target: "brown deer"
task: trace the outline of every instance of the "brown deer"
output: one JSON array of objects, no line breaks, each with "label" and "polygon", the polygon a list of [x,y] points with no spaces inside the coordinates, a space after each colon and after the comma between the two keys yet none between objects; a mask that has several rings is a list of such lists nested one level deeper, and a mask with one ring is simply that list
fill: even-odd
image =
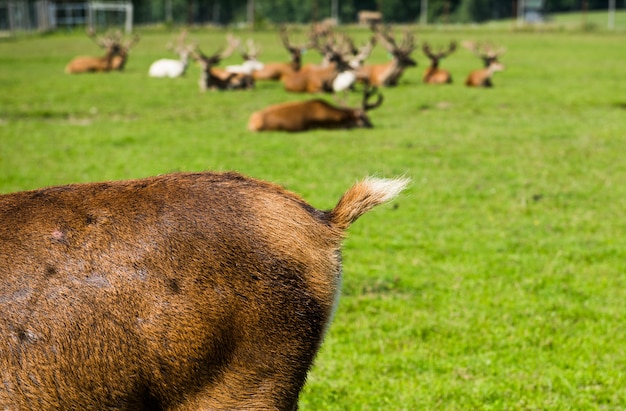
[{"label": "brown deer", "polygon": [[141,39],[136,33],[132,38],[125,43],[122,40],[122,36],[120,32],[111,33],[98,37],[93,30],[89,30],[87,34],[96,44],[106,50],[106,54],[102,57],[82,56],[76,57],[70,61],[65,68],[65,72],[69,74],[74,74],[90,72],[107,72],[113,70],[123,70],[125,66],[130,49]]},{"label": "brown deer", "polygon": [[328,46],[319,49],[328,57],[324,57],[328,62],[327,66],[308,65],[296,72],[291,72],[281,77],[285,90],[291,92],[304,92],[308,93],[329,92],[333,92],[333,82],[340,73],[353,69],[349,65],[343,58],[341,54]]},{"label": "brown deer", "polygon": [[0,195],[0,410],[295,410],[307,375],[330,322],[341,283],[341,244],[348,227],[368,210],[397,196],[408,183],[408,179],[366,179],[350,187],[331,211],[321,211],[277,185],[233,173],[174,173],[139,180],[78,184]]},{"label": "brown deer", "polygon": [[284,47],[289,53],[291,57],[291,62],[275,62],[265,63],[263,68],[254,71],[252,75],[255,80],[271,80],[278,81],[284,76],[290,73],[299,71],[302,66],[302,54],[308,45],[292,45],[289,40],[286,27],[285,26],[281,26],[279,34]]},{"label": "brown deer", "polygon": [[439,68],[439,64],[441,60],[449,55],[456,50],[456,42],[451,42],[447,50],[438,50],[438,52],[433,52],[429,44],[424,42],[422,46],[422,51],[430,60],[430,66],[425,71],[423,75],[423,82],[427,84],[447,84],[452,83],[452,77],[449,71]]},{"label": "brown deer", "polygon": [[381,43],[393,57],[390,62],[379,64],[368,64],[361,66],[357,72],[357,78],[361,81],[376,86],[396,86],[405,69],[411,67],[417,66],[417,62],[410,56],[415,47],[413,34],[406,30],[401,46],[397,45],[393,36],[389,28],[383,30],[376,25],[372,26]]},{"label": "brown deer", "polygon": [[254,79],[250,74],[232,73],[215,67],[220,61],[230,56],[239,45],[240,41],[229,34],[227,38],[228,45],[225,50],[216,52],[211,56],[205,56],[197,46],[190,55],[198,62],[202,70],[199,82],[200,90],[204,92],[208,89],[213,90],[230,90],[249,89],[254,88]]},{"label": "brown deer", "polygon": [[[365,89],[361,108],[355,108],[337,107],[321,99],[276,104],[254,113],[249,118],[248,129],[252,131],[280,131],[297,132],[315,129],[329,129],[372,128],[373,126],[366,112],[378,107],[383,103],[383,96],[374,89]],[[378,94],[377,102],[372,103],[367,102],[374,94]]]},{"label": "brown deer", "polygon": [[503,71],[506,67],[497,59],[506,51],[502,46],[496,50],[492,45],[485,43],[479,45],[473,42],[464,42],[463,45],[484,61],[484,68],[479,70],[472,71],[467,78],[465,84],[470,87],[494,87],[491,79],[495,72]]}]

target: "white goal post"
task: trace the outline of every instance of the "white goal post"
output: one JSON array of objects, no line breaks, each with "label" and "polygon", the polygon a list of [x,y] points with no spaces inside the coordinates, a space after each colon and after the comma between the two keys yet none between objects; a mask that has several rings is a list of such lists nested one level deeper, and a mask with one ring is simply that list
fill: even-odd
[{"label": "white goal post", "polygon": [[98,22],[98,12],[116,12],[125,13],[124,26],[126,33],[131,33],[133,26],[133,6],[130,1],[100,2],[93,1],[87,3],[87,23],[88,27],[95,30]]}]

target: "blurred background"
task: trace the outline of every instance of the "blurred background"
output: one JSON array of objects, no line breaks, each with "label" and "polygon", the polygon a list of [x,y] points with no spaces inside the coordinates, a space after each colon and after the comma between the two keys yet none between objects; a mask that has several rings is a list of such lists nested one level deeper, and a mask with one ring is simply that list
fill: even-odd
[{"label": "blurred background", "polygon": [[[111,26],[124,25],[129,32],[133,24],[142,25],[206,25],[227,26],[232,25],[260,29],[276,23],[305,23],[326,21],[330,24],[350,24],[360,22],[366,24],[360,13],[367,11],[378,13],[382,21],[388,23],[457,24],[480,23],[495,20],[512,20],[514,24],[549,22],[580,25],[588,30],[598,27],[613,29],[626,26],[626,22],[616,21],[615,10],[625,9],[626,0],[144,0],[122,1],[98,1],[0,0],[0,31],[6,36],[18,31],[44,31],[88,26]],[[568,20],[567,13],[572,13],[572,19]]]}]

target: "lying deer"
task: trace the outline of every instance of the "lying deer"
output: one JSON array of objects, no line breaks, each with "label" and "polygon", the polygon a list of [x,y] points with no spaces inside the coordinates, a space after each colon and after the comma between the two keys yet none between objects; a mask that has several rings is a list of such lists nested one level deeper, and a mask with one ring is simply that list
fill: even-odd
[{"label": "lying deer", "polygon": [[196,45],[184,44],[187,36],[187,30],[183,30],[178,38],[175,45],[169,44],[168,48],[175,52],[179,56],[179,60],[171,59],[160,59],[154,62],[150,65],[148,73],[150,77],[164,78],[165,77],[173,78],[180,77],[184,75],[188,66],[189,57]]},{"label": "lying deer", "polygon": [[138,180],[69,185],[0,196],[0,410],[295,410],[302,387],[331,320],[341,284],[341,244],[348,227],[368,210],[397,196],[407,185],[408,179],[366,179],[350,187],[331,211],[317,210],[296,195],[276,185],[232,173],[203,173],[170,174]]},{"label": "lying deer", "polygon": [[417,66],[416,62],[410,55],[415,47],[413,34],[407,31],[400,46],[397,45],[393,36],[388,28],[384,30],[380,29],[376,24],[373,28],[381,43],[393,57],[390,62],[379,64],[367,64],[360,67],[357,71],[357,78],[361,81],[376,86],[396,86],[406,68]]},{"label": "lying deer", "polygon": [[[383,97],[374,89],[365,89],[361,108],[348,108],[334,106],[322,99],[283,103],[270,106],[262,110],[253,113],[249,118],[248,129],[252,131],[280,131],[297,132],[315,129],[327,129],[372,128],[373,126],[367,114],[368,111],[378,107],[383,103]],[[367,103],[374,94],[378,94],[377,102],[373,103]]]},{"label": "lying deer", "polygon": [[122,36],[120,32],[111,33],[98,37],[92,29],[86,33],[96,44],[106,50],[106,54],[102,57],[82,56],[76,57],[70,61],[65,68],[65,72],[69,74],[74,74],[90,72],[107,72],[113,70],[123,70],[128,58],[129,51],[140,39],[139,35],[135,34],[132,38],[125,43],[122,40]]},{"label": "lying deer", "polygon": [[423,82],[427,84],[447,84],[452,83],[452,76],[448,71],[439,68],[439,64],[442,59],[450,55],[456,48],[456,42],[451,42],[447,50],[438,50],[438,53],[433,52],[429,44],[424,42],[422,46],[423,53],[430,59],[430,66],[425,71],[423,77]]},{"label": "lying deer", "polygon": [[490,45],[486,43],[479,45],[473,42],[464,42],[464,46],[467,48],[484,61],[484,68],[479,70],[472,71],[467,78],[465,84],[470,87],[492,87],[493,85],[491,79],[495,72],[503,71],[505,67],[498,59],[506,50],[502,47],[496,50]]},{"label": "lying deer", "polygon": [[286,91],[293,92],[318,93],[319,92],[332,92],[334,81],[340,73],[353,70],[338,52],[328,47],[323,50],[325,54],[329,55],[328,59],[329,63],[327,66],[307,65],[297,72],[292,72],[285,75],[281,78]]},{"label": "lying deer", "polygon": [[226,72],[228,71],[215,67],[220,61],[230,56],[239,45],[239,40],[229,35],[227,39],[228,45],[225,50],[217,52],[211,56],[205,56],[197,46],[192,52],[192,57],[198,62],[202,69],[199,84],[201,91],[212,90],[228,90],[249,89],[254,88],[254,78],[250,75]]},{"label": "lying deer", "polygon": [[294,45],[290,43],[286,28],[281,26],[279,33],[282,43],[285,48],[289,53],[291,57],[290,62],[275,62],[265,63],[263,68],[255,71],[252,73],[254,80],[271,80],[278,81],[284,76],[292,72],[296,72],[300,70],[302,66],[302,54],[308,46],[307,44],[299,45]]}]

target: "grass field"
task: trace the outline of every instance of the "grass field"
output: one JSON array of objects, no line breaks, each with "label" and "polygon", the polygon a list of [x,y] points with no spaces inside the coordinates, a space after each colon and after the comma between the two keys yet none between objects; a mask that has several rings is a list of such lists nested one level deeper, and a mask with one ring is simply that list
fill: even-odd
[{"label": "grass field", "polygon": [[[491,40],[508,48],[502,60],[508,69],[494,77],[494,89],[469,89],[462,85],[467,73],[481,64],[468,50],[460,49],[443,62],[456,81],[448,86],[424,86],[419,79],[428,60],[416,49],[419,68],[408,70],[397,88],[383,90],[385,103],[370,113],[374,130],[318,131],[301,134],[247,132],[249,113],[272,103],[311,97],[286,93],[278,83],[259,83],[253,92],[198,92],[199,67],[192,65],[184,79],[150,79],[146,72],[151,61],[169,55],[164,46],[176,33],[145,29],[123,73],[68,76],[62,70],[73,55],[100,53],[94,44],[80,32],[0,40],[0,193],[66,183],[135,178],[174,171],[233,170],[285,185],[319,208],[331,208],[349,185],[367,175],[412,177],[412,186],[394,203],[371,212],[351,227],[344,251],[344,283],[341,303],[301,398],[301,410],[626,410],[626,103],[626,35],[622,32],[533,31],[471,27],[417,30],[417,40],[443,45],[452,40]],[[244,39],[251,35],[263,45],[262,61],[282,60],[287,57],[273,32],[239,32]],[[197,29],[190,34],[210,54],[224,44],[225,32]],[[386,53],[378,46],[370,60],[385,61]],[[356,39],[365,40],[368,31],[350,28]],[[309,51],[304,60],[317,61],[317,54]],[[349,102],[359,104],[359,94],[353,94]],[[239,62],[236,55],[224,63]]]}]

